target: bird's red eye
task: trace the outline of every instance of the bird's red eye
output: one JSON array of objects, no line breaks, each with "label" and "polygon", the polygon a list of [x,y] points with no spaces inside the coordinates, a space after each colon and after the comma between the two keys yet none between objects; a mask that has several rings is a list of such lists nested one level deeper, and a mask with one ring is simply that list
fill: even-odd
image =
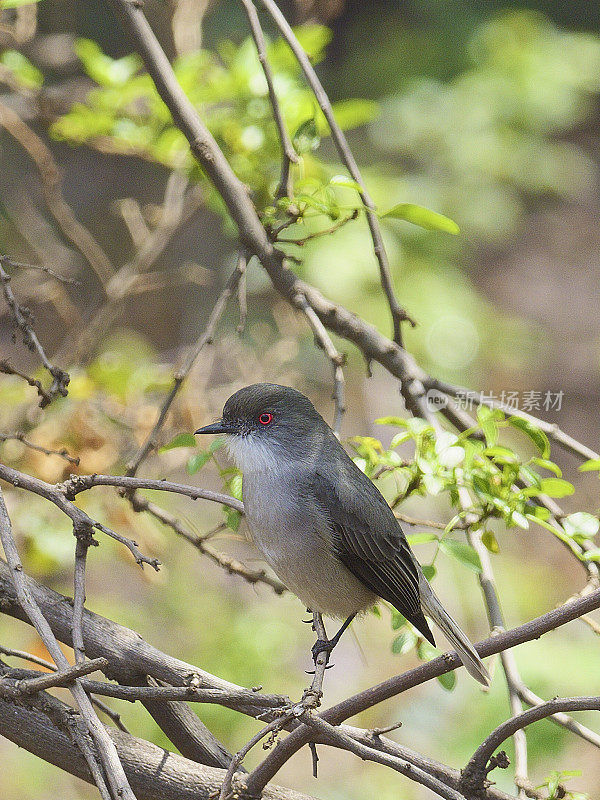
[{"label": "bird's red eye", "polygon": [[272,421],[274,416],[270,413],[267,412],[263,413],[259,416],[259,422],[263,425],[269,425]]}]

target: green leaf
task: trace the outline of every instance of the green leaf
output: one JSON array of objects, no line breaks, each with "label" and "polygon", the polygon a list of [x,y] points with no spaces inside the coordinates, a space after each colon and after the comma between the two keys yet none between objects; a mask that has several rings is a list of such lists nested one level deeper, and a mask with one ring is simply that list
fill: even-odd
[{"label": "green leaf", "polygon": [[406,625],[407,620],[403,615],[394,608],[392,612],[391,626],[394,631]]},{"label": "green leaf", "polygon": [[552,497],[559,498],[574,494],[575,489],[573,485],[568,481],[558,478],[544,478],[540,483],[541,493]]},{"label": "green leaf", "polygon": [[225,443],[225,437],[219,437],[214,439],[209,446],[208,450],[211,454],[215,452],[221,448]]},{"label": "green leaf", "polygon": [[197,447],[197,441],[193,434],[187,433],[181,433],[176,436],[168,443],[160,448],[157,452],[162,453],[169,450],[181,447]]},{"label": "green leaf", "polygon": [[421,532],[420,533],[408,534],[407,538],[411,545],[426,543],[434,541],[437,541],[439,537],[435,533]]},{"label": "green leaf", "polygon": [[391,648],[393,654],[404,654],[413,649],[416,641],[416,635],[411,631],[401,632],[393,641]]},{"label": "green leaf", "polygon": [[211,459],[212,455],[209,451],[206,451],[195,454],[188,460],[186,467],[188,474],[192,475],[199,471]]},{"label": "green leaf", "polygon": [[355,181],[349,177],[342,175],[336,175],[329,179],[329,184],[333,186],[337,186],[345,188],[352,189],[358,192],[362,192],[362,187]]},{"label": "green leaf", "polygon": [[226,524],[232,531],[237,532],[241,521],[242,516],[240,512],[227,506],[223,506]]},{"label": "green leaf", "polygon": [[584,472],[591,471],[596,471],[600,470],[600,459],[590,459],[585,462],[579,466],[578,470]]},{"label": "green leaf", "polygon": [[544,459],[548,459],[551,451],[549,439],[544,432],[528,420],[515,416],[508,417],[509,424],[525,433],[534,443],[540,451]]},{"label": "green leaf", "polygon": [[520,459],[514,452],[508,448],[496,445],[491,447],[486,448],[483,452],[483,455],[488,457],[500,463],[519,463]]},{"label": "green leaf", "polygon": [[317,130],[315,118],[311,117],[300,124],[293,136],[293,143],[294,147],[299,154],[307,153],[318,148],[320,141],[320,136]]},{"label": "green leaf", "polygon": [[486,406],[482,405],[477,408],[476,416],[486,440],[488,447],[492,447],[496,445],[499,436],[497,422],[504,418],[495,411]]},{"label": "green leaf", "polygon": [[455,671],[451,671],[437,677],[438,681],[445,690],[451,691],[455,688],[457,679]]},{"label": "green leaf", "polygon": [[572,537],[593,538],[600,528],[600,523],[597,517],[585,512],[576,512],[569,515],[562,520],[562,526],[567,534]]},{"label": "green leaf", "polygon": [[443,215],[418,205],[407,203],[402,203],[379,215],[383,218],[392,218],[404,220],[428,230],[441,231],[456,235],[460,233],[460,228],[454,221]]},{"label": "green leaf", "polygon": [[124,87],[131,79],[141,66],[141,58],[136,54],[131,54],[118,59],[113,59],[103,53],[98,44],[91,40],[83,38],[76,41],[75,52],[80,59],[88,75],[98,84],[105,87]]},{"label": "green leaf", "polygon": [[34,3],[41,2],[41,0],[1,0],[0,4],[0,8],[4,10],[4,9],[17,8],[26,5],[30,5]]},{"label": "green leaf", "polygon": [[428,581],[432,581],[435,576],[436,572],[435,566],[432,564],[428,565],[421,565],[422,570],[425,577]]},{"label": "green leaf", "polygon": [[531,459],[531,462],[542,468],[546,469],[554,473],[558,478],[562,477],[562,472],[558,465],[551,461],[550,460],[536,457]]},{"label": "green leaf", "polygon": [[437,657],[438,653],[435,647],[430,644],[429,642],[424,639],[421,639],[418,644],[417,649],[417,654],[420,659],[426,661],[430,661]]},{"label": "green leaf", "polygon": [[491,552],[495,554],[499,553],[500,549],[495,535],[493,531],[486,529],[482,535],[482,542],[487,549]]},{"label": "green leaf", "polygon": [[482,568],[479,556],[472,546],[466,543],[451,539],[442,539],[439,544],[439,548],[446,554],[454,558],[470,569],[476,572],[481,572]]},{"label": "green leaf", "polygon": [[243,500],[243,495],[242,491],[243,479],[241,474],[237,473],[231,478],[227,484],[227,487],[232,496],[241,501]]},{"label": "green leaf", "polygon": [[[0,56],[0,63],[13,73],[14,77],[18,80],[21,85],[27,88],[40,88],[43,84],[43,75],[23,54],[16,50],[5,50]],[[0,2],[0,6],[5,8],[8,7]]]}]

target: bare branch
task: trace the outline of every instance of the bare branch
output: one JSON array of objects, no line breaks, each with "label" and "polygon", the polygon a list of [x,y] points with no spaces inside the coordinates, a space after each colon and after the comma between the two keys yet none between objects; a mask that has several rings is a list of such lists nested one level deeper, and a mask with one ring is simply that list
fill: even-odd
[{"label": "bare branch", "polygon": [[[13,372],[25,378],[31,385],[36,386],[41,397],[40,407],[44,408],[58,395],[67,396],[67,388],[70,378],[67,372],[53,365],[48,358],[31,325],[30,314],[18,303],[10,286],[11,277],[4,269],[0,262],[0,280],[5,298],[16,325],[22,333],[24,342],[29,349],[37,353],[45,369],[49,372],[53,379],[51,387],[47,390],[43,390],[39,382],[17,372]],[[12,371],[3,361],[3,367],[1,371],[8,372]]]},{"label": "bare branch", "polygon": [[282,150],[282,162],[280,182],[275,194],[276,199],[291,195],[290,172],[291,163],[297,163],[299,159],[290,139],[275,90],[272,70],[267,55],[267,48],[263,32],[257,12],[252,0],[241,0],[246,12],[260,63],[262,67],[268,90],[270,102],[278,132]]},{"label": "bare branch", "polygon": [[461,790],[465,793],[477,794],[484,786],[488,772],[487,766],[495,750],[510,736],[532,723],[551,716],[559,712],[590,710],[600,711],[600,697],[579,697],[575,698],[557,698],[530,709],[512,718],[496,728],[477,749],[463,771],[461,783]]},{"label": "bare branch", "polygon": [[103,285],[109,281],[114,272],[112,264],[102,249],[87,229],[77,220],[62,194],[62,181],[59,170],[50,151],[45,144],[34,132],[14,111],[4,104],[0,104],[0,123],[25,150],[35,163],[40,175],[44,197],[47,206],[65,236],[84,257]]},{"label": "bare branch", "polygon": [[345,356],[337,351],[325,327],[313,309],[308,303],[305,296],[300,294],[295,302],[305,315],[319,345],[325,352],[332,364],[334,387],[333,397],[335,405],[335,412],[333,429],[339,438],[343,416],[345,412],[344,389],[345,382],[343,368],[345,361]]},{"label": "bare branch", "polygon": [[134,477],[139,467],[150,451],[156,444],[159,432],[162,428],[168,412],[186,377],[189,373],[198,356],[205,346],[212,343],[215,330],[230,297],[237,287],[245,272],[247,264],[245,254],[240,253],[236,267],[213,307],[206,328],[194,347],[190,350],[181,367],[175,374],[173,386],[162,405],[156,423],[134,458],[127,466],[127,476]]},{"label": "bare branch", "polygon": [[[10,569],[15,590],[20,604],[29,619],[34,626],[59,669],[64,670],[70,666],[37,603],[31,594],[24,575],[17,548],[12,534],[10,520],[0,490],[0,538]],[[75,683],[70,690],[86,724],[87,729],[95,744],[109,784],[115,796],[127,800],[136,800],[129,784],[113,743],[97,717],[86,693],[76,679]]]},{"label": "bare branch", "polygon": [[69,463],[78,466],[80,462],[80,458],[71,456],[65,448],[58,450],[44,447],[36,444],[27,439],[23,433],[4,434],[0,432],[0,442],[11,441],[11,440],[18,441],[28,448],[48,455],[55,455],[61,457]]},{"label": "bare branch", "polygon": [[[335,725],[375,705],[434,678],[460,667],[461,663],[457,653],[450,652],[363,691],[321,712],[320,717]],[[476,645],[476,649],[481,657],[486,657],[534,639],[600,607],[600,588],[584,597],[570,602],[516,628],[493,636]],[[247,779],[248,790],[258,793],[295,752],[310,741],[311,735],[305,725],[292,732],[252,773]]]},{"label": "bare branch", "polygon": [[0,254],[0,263],[3,266],[16,269],[33,270],[41,271],[62,283],[71,285],[82,286],[81,281],[64,275],[53,270],[45,266],[29,264],[16,261],[5,255]]},{"label": "bare branch", "polygon": [[75,679],[99,670],[105,670],[109,661],[105,658],[97,658],[90,661],[79,663],[64,669],[57,669],[53,672],[43,674],[22,680],[16,680],[6,677],[0,679],[0,694],[7,696],[17,697],[21,694],[32,694],[55,687],[63,687],[73,683]]}]

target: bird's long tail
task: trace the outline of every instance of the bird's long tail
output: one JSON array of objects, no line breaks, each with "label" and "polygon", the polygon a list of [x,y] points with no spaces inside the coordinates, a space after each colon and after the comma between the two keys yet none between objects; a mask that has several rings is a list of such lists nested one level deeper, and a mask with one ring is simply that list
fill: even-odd
[{"label": "bird's long tail", "polygon": [[421,574],[419,584],[421,599],[421,605],[424,613],[431,617],[454,647],[467,671],[474,679],[486,686],[490,685],[490,676],[469,639],[456,622],[444,608],[423,575]]}]

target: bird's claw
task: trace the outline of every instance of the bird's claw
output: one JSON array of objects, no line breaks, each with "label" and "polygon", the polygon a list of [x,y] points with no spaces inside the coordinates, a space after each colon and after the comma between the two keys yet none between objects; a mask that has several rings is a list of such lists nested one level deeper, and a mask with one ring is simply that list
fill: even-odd
[{"label": "bird's claw", "polygon": [[321,654],[319,653],[325,652],[327,655],[327,660],[328,662],[331,653],[335,646],[336,642],[332,640],[328,640],[318,639],[313,646],[311,650],[313,659],[316,665],[317,657]]}]

